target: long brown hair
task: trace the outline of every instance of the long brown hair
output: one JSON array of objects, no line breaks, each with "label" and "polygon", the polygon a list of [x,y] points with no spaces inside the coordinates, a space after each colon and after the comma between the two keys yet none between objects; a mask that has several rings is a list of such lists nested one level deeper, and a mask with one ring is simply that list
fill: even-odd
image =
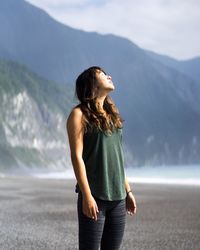
[{"label": "long brown hair", "polygon": [[76,85],[75,94],[80,102],[76,107],[80,107],[83,113],[83,120],[82,120],[85,131],[91,132],[94,127],[95,127],[108,134],[111,134],[115,128],[122,128],[122,122],[125,122],[120,115],[118,110],[110,96],[108,94],[104,100],[103,108],[106,112],[106,116],[101,110],[97,101],[98,93],[98,86],[97,88],[98,83],[96,75],[98,71],[102,71],[106,74],[104,70],[98,66],[94,66],[87,69],[80,74],[76,80]]}]

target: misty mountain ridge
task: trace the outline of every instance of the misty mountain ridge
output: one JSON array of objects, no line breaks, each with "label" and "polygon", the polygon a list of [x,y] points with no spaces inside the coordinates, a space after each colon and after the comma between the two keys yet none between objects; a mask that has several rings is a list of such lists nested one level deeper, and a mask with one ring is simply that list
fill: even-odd
[{"label": "misty mountain ridge", "polygon": [[188,76],[200,84],[200,57],[196,57],[191,59],[185,60],[178,60],[174,58],[165,55],[161,55],[151,51],[146,50],[146,53],[153,58],[167,66],[175,69],[181,73]]}]

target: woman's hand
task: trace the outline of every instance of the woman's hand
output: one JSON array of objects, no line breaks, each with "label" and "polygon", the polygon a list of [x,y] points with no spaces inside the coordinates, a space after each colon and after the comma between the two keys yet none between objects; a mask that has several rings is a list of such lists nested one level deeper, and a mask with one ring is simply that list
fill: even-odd
[{"label": "woman's hand", "polygon": [[95,200],[91,194],[90,196],[86,197],[88,196],[83,196],[83,212],[86,216],[95,220],[96,222],[97,218],[97,215],[99,212],[97,204]]},{"label": "woman's hand", "polygon": [[126,209],[128,214],[132,216],[134,214],[136,214],[136,208],[137,210],[136,202],[134,196],[132,192],[130,192],[127,194],[126,201]]}]

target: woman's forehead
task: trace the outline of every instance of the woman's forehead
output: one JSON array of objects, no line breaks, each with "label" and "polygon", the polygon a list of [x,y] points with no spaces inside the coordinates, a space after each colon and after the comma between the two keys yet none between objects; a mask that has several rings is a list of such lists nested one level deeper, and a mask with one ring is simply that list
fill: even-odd
[{"label": "woman's forehead", "polygon": [[102,69],[98,69],[97,68],[96,73],[101,73],[102,71],[105,75],[107,73]]}]

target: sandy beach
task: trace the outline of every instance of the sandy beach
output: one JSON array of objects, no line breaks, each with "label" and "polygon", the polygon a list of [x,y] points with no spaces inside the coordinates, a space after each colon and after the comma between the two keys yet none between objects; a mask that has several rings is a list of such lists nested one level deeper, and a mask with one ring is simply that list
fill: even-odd
[{"label": "sandy beach", "polygon": [[[0,249],[3,250],[13,249],[17,250],[42,249],[73,250],[77,249],[77,232],[78,226],[76,212],[76,203],[77,195],[74,191],[75,180],[60,180],[40,179],[29,177],[7,177],[5,178],[0,178]],[[200,250],[200,186],[169,185],[163,184],[140,184],[136,183],[131,185],[134,191],[138,209],[136,215],[132,216],[127,215],[127,221],[125,233],[123,241],[122,249],[126,250],[130,249],[145,250]]]}]

